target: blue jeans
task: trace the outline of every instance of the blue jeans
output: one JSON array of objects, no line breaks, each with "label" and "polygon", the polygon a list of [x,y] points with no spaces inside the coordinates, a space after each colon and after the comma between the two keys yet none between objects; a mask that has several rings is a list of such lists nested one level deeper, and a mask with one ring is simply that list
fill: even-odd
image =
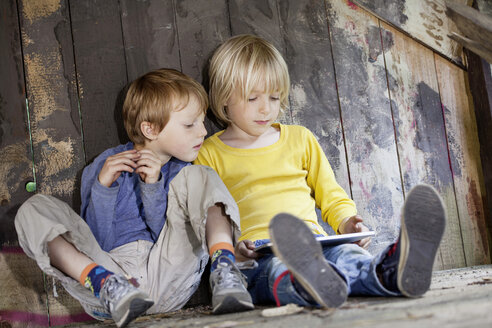
[{"label": "blue jeans", "polygon": [[[382,253],[375,257],[362,248],[354,244],[343,244],[336,246],[323,248],[323,252],[326,259],[329,263],[346,281],[349,295],[396,296],[402,295],[401,294],[392,292],[383,287],[378,278],[376,272],[376,267],[381,261],[382,257],[386,254],[388,249],[385,249]],[[251,269],[242,269],[242,273],[246,275],[248,282],[248,289],[255,304],[261,304],[276,303],[274,292],[274,285],[277,280],[277,296],[281,305],[293,303],[303,306],[311,305],[298,293],[293,284],[289,274],[284,275],[288,269],[278,258],[271,254],[258,259],[258,267]],[[278,278],[284,274],[279,280]]]}]

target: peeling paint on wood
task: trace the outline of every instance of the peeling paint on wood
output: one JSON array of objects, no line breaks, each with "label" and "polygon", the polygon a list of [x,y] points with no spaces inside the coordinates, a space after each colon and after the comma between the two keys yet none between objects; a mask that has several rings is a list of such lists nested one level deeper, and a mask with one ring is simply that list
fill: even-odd
[{"label": "peeling paint on wood", "polygon": [[335,75],[330,41],[325,6],[322,1],[313,0],[304,2],[294,1],[279,1],[280,24],[285,47],[285,57],[289,67],[291,82],[291,112],[293,123],[305,126],[311,130],[317,138],[331,165],[338,182],[350,196],[351,193],[347,168],[346,157],[337,95]]},{"label": "peeling paint on wood", "polygon": [[2,1],[0,5],[0,70],[1,74],[0,83],[0,218],[0,246],[15,243],[17,238],[14,226],[14,218],[18,208],[30,195],[24,187],[27,182],[34,180],[32,166],[32,158],[30,147],[25,96],[24,71],[22,59],[20,34],[18,22],[18,16],[16,3],[11,1]]},{"label": "peeling paint on wood", "polygon": [[393,110],[397,135],[399,157],[405,193],[408,193],[413,186],[420,183],[426,183],[435,187],[442,198],[447,211],[447,226],[440,250],[440,257],[436,262],[436,269],[466,266],[465,257],[463,251],[463,245],[460,233],[459,221],[453,185],[453,179],[450,168],[444,122],[436,75],[433,52],[410,39],[386,24],[382,24],[383,28],[393,34],[394,45],[385,52],[385,59],[388,70],[390,96],[393,102]]},{"label": "peeling paint on wood", "polygon": [[[366,9],[388,23],[407,33],[412,37],[445,56],[457,62],[461,62],[462,47],[456,42],[449,38],[450,31],[457,31],[455,24],[445,14],[446,9],[444,1],[436,0],[354,0],[354,2]],[[467,4],[469,0],[454,0],[455,2]]]},{"label": "peeling paint on wood", "polygon": [[[73,197],[78,195],[77,189],[72,188],[74,184],[62,185],[58,181],[67,179],[75,181],[78,173],[84,165],[83,161],[84,157],[80,132],[77,98],[73,80],[75,76],[72,51],[70,26],[66,23],[68,19],[68,10],[63,2],[58,9],[42,19],[36,20],[21,19],[21,29],[28,40],[43,40],[43,42],[30,42],[24,43],[24,57],[31,124],[34,154],[34,158],[36,165],[38,191],[44,193],[54,192],[53,195],[61,198],[78,208],[77,202],[73,203]],[[29,5],[25,2],[21,2],[21,9]]]},{"label": "peeling paint on wood", "polygon": [[23,17],[27,19],[32,23],[37,20],[47,17],[55,13],[60,9],[61,5],[60,2],[63,0],[31,0],[25,2],[22,8]]},{"label": "peeling paint on wood", "polygon": [[476,126],[476,122],[472,104],[468,94],[462,91],[467,89],[466,72],[435,55],[437,74],[441,98],[445,110],[445,120],[451,154],[451,166],[453,170],[456,197],[460,222],[460,226],[467,266],[490,263],[490,258],[487,229],[483,203],[484,192],[485,188],[483,184],[482,169],[480,159],[480,146]]},{"label": "peeling paint on wood", "polygon": [[[388,92],[381,37],[377,20],[361,10],[352,8],[344,0],[326,1],[329,24],[341,111],[341,117],[344,128],[353,199],[357,204],[359,212],[370,228],[377,232],[371,247],[371,252],[377,253],[393,241],[398,235],[400,223],[400,209],[403,203],[403,196],[397,155],[395,145],[395,138]],[[391,37],[383,34],[385,39],[390,43]]]}]

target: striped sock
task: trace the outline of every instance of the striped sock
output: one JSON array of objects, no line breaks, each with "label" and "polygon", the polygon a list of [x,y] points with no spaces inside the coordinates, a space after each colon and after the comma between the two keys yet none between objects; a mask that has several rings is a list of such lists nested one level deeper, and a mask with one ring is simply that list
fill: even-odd
[{"label": "striped sock", "polygon": [[113,274],[113,272],[107,270],[103,267],[98,265],[95,263],[91,263],[84,269],[80,277],[79,281],[83,286],[87,288],[99,299],[99,293],[104,283],[109,276]]},{"label": "striped sock", "polygon": [[211,259],[211,272],[212,272],[216,269],[219,262],[219,260],[221,256],[225,256],[229,258],[233,262],[235,262],[235,259],[234,248],[232,244],[225,242],[221,242],[213,245],[209,248],[209,252]]}]

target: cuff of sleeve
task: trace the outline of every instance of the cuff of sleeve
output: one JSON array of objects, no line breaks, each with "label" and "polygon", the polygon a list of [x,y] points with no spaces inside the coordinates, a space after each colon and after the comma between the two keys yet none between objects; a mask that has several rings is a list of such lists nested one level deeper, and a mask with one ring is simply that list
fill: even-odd
[{"label": "cuff of sleeve", "polygon": [[142,192],[144,193],[148,193],[150,194],[162,191],[163,189],[164,182],[163,175],[161,174],[159,179],[157,182],[153,183],[146,183],[139,178],[139,184]]},{"label": "cuff of sleeve", "polygon": [[108,187],[104,186],[100,183],[98,179],[96,179],[93,185],[92,189],[92,193],[97,195],[101,197],[116,197],[118,193],[119,189],[119,185],[115,183],[115,186]]},{"label": "cuff of sleeve", "polygon": [[357,214],[357,211],[354,209],[344,209],[335,214],[335,218],[331,221],[333,222],[328,222],[337,234],[339,234],[338,229],[340,225],[343,221],[345,218],[353,216]]}]

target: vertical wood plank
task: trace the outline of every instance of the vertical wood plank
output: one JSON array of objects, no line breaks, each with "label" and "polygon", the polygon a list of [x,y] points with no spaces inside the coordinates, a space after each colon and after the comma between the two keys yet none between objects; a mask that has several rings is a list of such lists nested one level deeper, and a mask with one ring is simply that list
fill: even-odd
[{"label": "vertical wood plank", "polygon": [[251,34],[259,36],[269,41],[283,54],[285,54],[285,45],[281,36],[278,7],[277,0],[252,0],[234,0],[228,2],[230,14],[230,22],[232,35],[245,34]]},{"label": "vertical wood plank", "polygon": [[291,109],[294,123],[307,127],[316,135],[332,167],[338,182],[350,196],[350,190],[344,142],[341,124],[339,107],[334,68],[326,14],[324,2],[316,0],[307,0],[305,1],[279,1],[279,8],[283,39],[285,44],[285,55],[289,68],[291,83]]},{"label": "vertical wood plank", "polygon": [[179,55],[179,47],[176,28],[174,7],[172,1],[164,0],[148,0],[144,1],[122,0],[121,3],[123,33],[128,74],[128,80],[132,81],[138,77],[152,70],[165,67],[181,70]]},{"label": "vertical wood plank", "polygon": [[484,184],[480,159],[480,145],[477,132],[477,124],[470,95],[466,92],[469,88],[467,79],[463,70],[450,63],[439,56],[434,55],[441,99],[445,116],[445,120],[450,152],[455,158],[451,162],[462,237],[467,267],[468,266],[490,263],[490,258],[487,227],[483,203],[484,193]]},{"label": "vertical wood plank", "polygon": [[[426,183],[434,186],[442,198],[447,210],[447,226],[440,249],[442,264],[436,261],[435,268],[440,269],[465,266],[465,259],[453,183],[453,179],[448,158],[448,150],[444,123],[433,55],[432,51],[417,43],[383,22],[382,26],[385,33],[392,35],[393,43],[384,42],[386,66],[387,64],[390,95],[393,102],[393,110],[398,140],[398,147],[405,192],[409,191],[415,184]],[[451,155],[451,162],[455,159]]]},{"label": "vertical wood plank", "polygon": [[29,180],[34,182],[26,101],[24,74],[18,13],[16,1],[1,1],[0,6],[0,70],[2,77],[0,81],[0,154],[0,221],[0,284],[1,295],[0,302],[0,311],[1,325],[20,326],[39,326],[48,324],[48,310],[46,306],[46,295],[43,283],[43,274],[33,261],[26,256],[18,247],[17,236],[14,225],[14,219],[19,206],[31,195],[25,190],[25,185]]},{"label": "vertical wood plank", "polygon": [[119,0],[80,0],[78,1],[70,1],[70,9],[72,22],[73,44],[77,68],[78,88],[80,99],[80,109],[83,121],[85,154],[87,161],[91,161],[97,155],[108,148],[113,147],[128,140],[120,117],[121,104],[118,100],[118,95],[127,83],[127,76],[119,4]]},{"label": "vertical wood plank", "polygon": [[208,84],[208,76],[206,76],[206,67],[213,52],[219,45],[230,37],[229,18],[229,14],[227,4],[225,0],[176,0],[176,17],[180,47],[180,56],[182,69],[184,73],[204,84]]},{"label": "vertical wood plank", "polygon": [[[285,44],[281,33],[280,26],[278,7],[276,0],[253,0],[235,0],[229,2],[230,22],[232,35],[247,34],[257,35],[272,43],[284,57],[290,69],[290,66],[287,58],[285,58]],[[287,108],[283,114],[279,115],[278,121],[287,124],[292,124],[292,119],[291,108]],[[289,97],[289,101],[292,102],[292,93]]]},{"label": "vertical wood plank", "polygon": [[[78,107],[74,59],[69,11],[66,1],[45,1],[19,1],[19,7],[21,14],[21,27],[26,79],[27,84],[26,89],[29,107],[33,145],[33,155],[36,174],[38,192],[55,196],[66,202],[74,208],[80,207],[78,177],[85,164]],[[74,305],[76,314],[84,312],[76,300],[71,299]],[[67,312],[59,312],[55,309],[51,309],[49,314],[65,316]],[[47,291],[48,298],[53,297],[52,291]],[[75,313],[71,311],[68,315]]]},{"label": "vertical wood plank", "polygon": [[[208,91],[208,63],[215,49],[223,42],[229,38],[231,34],[229,26],[229,14],[226,0],[175,0],[176,20],[180,50],[180,57],[182,72],[190,76],[203,84]],[[209,135],[221,129],[217,125],[213,116],[210,111],[205,122]]]},{"label": "vertical wood plank", "polygon": [[382,40],[391,44],[391,36],[381,32],[377,20],[359,8],[344,0],[335,0],[326,2],[341,112],[346,144],[352,195],[360,214],[370,228],[376,231],[376,235],[372,242],[370,251],[377,254],[397,237],[400,224],[400,211],[403,201],[402,187],[395,142],[395,136],[389,99],[383,53]]},{"label": "vertical wood plank", "polygon": [[76,177],[84,165],[84,159],[75,84],[75,74],[68,8],[65,1],[20,1],[22,39],[29,106],[37,184],[37,191],[55,196],[67,202],[71,205],[77,207],[78,187],[76,183]]},{"label": "vertical wood plank", "polygon": [[14,226],[14,218],[19,207],[30,195],[25,188],[26,183],[34,180],[32,166],[32,160],[26,103],[24,74],[17,7],[15,1],[2,1],[0,5],[0,70],[2,77],[0,81],[0,154],[0,205],[0,246],[8,244],[16,244],[17,236]]}]

